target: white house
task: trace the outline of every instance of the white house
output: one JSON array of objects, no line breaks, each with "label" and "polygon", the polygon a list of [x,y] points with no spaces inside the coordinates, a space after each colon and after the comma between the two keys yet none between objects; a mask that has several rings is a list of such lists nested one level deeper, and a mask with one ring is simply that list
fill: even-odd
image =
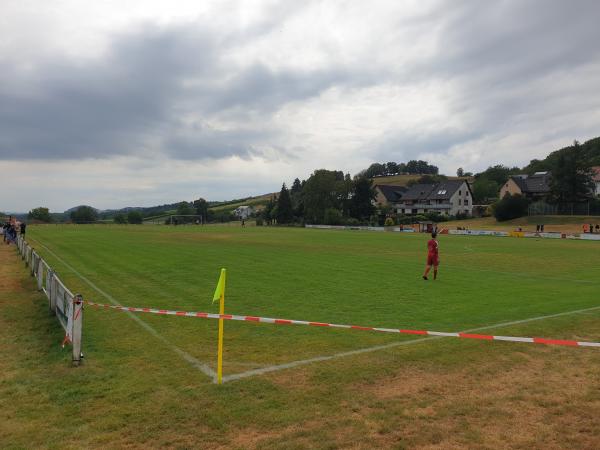
[{"label": "white house", "polygon": [[232,213],[241,219],[246,219],[251,216],[250,215],[254,213],[254,208],[251,206],[243,205],[236,208]]},{"label": "white house", "polygon": [[461,214],[472,215],[473,202],[471,189],[467,181],[463,180],[448,180],[435,184],[416,184],[410,187],[406,192],[402,193],[401,197],[394,205],[397,213],[409,215],[429,213],[435,212],[445,215],[454,215]]}]

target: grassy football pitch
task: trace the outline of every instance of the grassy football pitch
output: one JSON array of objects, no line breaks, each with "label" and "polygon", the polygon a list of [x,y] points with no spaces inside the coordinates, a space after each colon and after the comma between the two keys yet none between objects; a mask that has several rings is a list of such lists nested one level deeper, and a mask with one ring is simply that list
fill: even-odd
[{"label": "grassy football pitch", "polygon": [[[126,313],[85,308],[83,335],[85,364],[79,370],[68,367],[68,352],[60,350],[60,326],[45,316],[37,329],[32,315],[43,315],[45,306],[41,299],[29,315],[39,357],[70,383],[42,381],[49,393],[45,400],[57,415],[62,409],[98,424],[84,445],[161,445],[179,447],[200,445],[288,447],[269,433],[287,434],[293,447],[367,445],[372,440],[382,446],[457,445],[497,445],[501,438],[468,421],[471,414],[459,408],[457,424],[447,404],[442,417],[453,423],[445,430],[401,432],[415,427],[421,415],[435,417],[435,410],[411,416],[410,410],[367,392],[413,370],[441,374],[480,369],[490,378],[511,370],[533,370],[540,378],[549,361],[568,361],[572,371],[579,363],[582,377],[596,371],[600,360],[597,349],[567,349],[499,342],[467,342],[449,338],[406,346],[419,337],[349,330],[225,321],[224,386],[217,386],[196,366],[200,364],[216,369],[217,320],[137,314],[142,323]],[[600,242],[440,235],[440,271],[438,280],[422,281],[428,235],[420,234],[333,231],[267,227],[65,226],[39,226],[28,229],[28,240],[73,291],[90,301],[173,310],[219,312],[211,301],[221,267],[227,268],[226,313],[379,327],[453,331],[480,330],[493,334],[588,340],[600,340],[600,310],[530,321],[526,320],[600,306]],[[426,390],[412,399],[413,407],[430,408],[441,399]],[[598,409],[597,381],[589,389],[578,402]],[[565,444],[587,444],[599,438],[595,426],[579,441],[560,435]],[[486,407],[483,403],[472,407],[496,421],[499,405]],[[545,443],[539,432],[523,435],[523,446]],[[202,437],[175,432],[178,425],[202,429]],[[242,429],[249,440],[236,440],[222,434]],[[163,440],[155,441],[155,427],[164,427]],[[516,402],[528,389],[507,394]],[[56,445],[77,445],[75,441],[56,440]],[[557,424],[554,433],[565,433],[564,425]],[[365,353],[342,355],[360,349]]]}]

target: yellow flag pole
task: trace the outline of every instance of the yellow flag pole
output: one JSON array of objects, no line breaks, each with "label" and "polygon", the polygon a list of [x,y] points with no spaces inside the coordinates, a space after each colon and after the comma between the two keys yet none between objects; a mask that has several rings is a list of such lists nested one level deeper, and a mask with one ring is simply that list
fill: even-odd
[{"label": "yellow flag pole", "polygon": [[[218,338],[218,350],[217,373],[217,384],[222,384],[222,373],[223,351],[224,323],[224,319],[220,317],[219,321]],[[224,315],[225,288],[226,282],[226,269],[222,268],[217,290],[219,290],[220,303],[219,314]]]}]

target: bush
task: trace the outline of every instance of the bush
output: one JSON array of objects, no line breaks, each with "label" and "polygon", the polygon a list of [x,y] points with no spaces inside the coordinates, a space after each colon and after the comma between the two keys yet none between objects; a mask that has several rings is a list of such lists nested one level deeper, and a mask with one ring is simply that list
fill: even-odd
[{"label": "bush", "polygon": [[360,221],[358,219],[351,217],[346,220],[346,225],[351,226],[356,226],[360,225]]},{"label": "bush", "polygon": [[327,225],[340,225],[342,222],[343,218],[342,213],[340,210],[333,208],[329,208],[325,210],[324,215],[324,223]]},{"label": "bush", "polygon": [[115,215],[114,219],[114,223],[119,224],[123,224],[127,223],[127,220],[124,214],[118,213],[120,214]]},{"label": "bush", "polygon": [[256,220],[256,226],[263,226],[264,222],[263,224],[263,219],[261,217],[257,217]]},{"label": "bush", "polygon": [[73,223],[81,224],[90,223],[96,222],[98,218],[97,210],[89,206],[84,205],[77,208],[70,213],[70,217]]},{"label": "bush", "polygon": [[425,214],[425,218],[426,216],[428,220],[438,223],[439,222],[443,222],[448,220],[448,217],[437,212],[430,212]]},{"label": "bush", "polygon": [[413,223],[412,222],[412,217],[404,214],[399,214],[396,219],[396,223],[400,225],[409,224]]},{"label": "bush", "polygon": [[143,221],[143,217],[141,212],[133,210],[134,211],[129,211],[127,217],[127,222],[130,224],[141,224]]},{"label": "bush", "polygon": [[527,214],[528,206],[529,202],[526,198],[518,194],[512,196],[508,194],[493,205],[493,214],[497,221],[505,221],[521,217]]}]

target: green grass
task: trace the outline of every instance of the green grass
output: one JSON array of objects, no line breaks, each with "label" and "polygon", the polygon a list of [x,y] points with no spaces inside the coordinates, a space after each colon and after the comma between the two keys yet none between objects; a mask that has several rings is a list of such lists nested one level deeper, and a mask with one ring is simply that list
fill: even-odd
[{"label": "green grass", "polygon": [[[600,411],[596,367],[600,360],[594,350],[555,348],[518,344],[441,340],[338,359],[217,386],[121,311],[84,310],[84,366],[70,369],[68,351],[60,349],[61,334],[40,294],[31,293],[32,280],[23,274],[16,286],[27,291],[16,298],[0,290],[2,355],[0,442],[8,442],[8,447],[196,447],[209,446],[286,448],[368,446],[412,447],[420,445],[496,446],[478,416],[505,423],[510,430],[512,413],[505,408],[527,405],[548,415],[543,423],[557,423],[546,435],[532,424],[532,437],[521,445],[532,448],[548,442],[580,447],[600,437],[595,431],[581,435],[586,411]],[[363,325],[454,331],[599,306],[600,252],[599,242],[455,236],[440,236],[441,261],[439,281],[422,281],[427,235],[391,233],[353,232],[261,227],[67,226],[32,226],[27,237],[72,290],[95,302],[109,302],[42,246],[46,247],[123,305],[195,311],[218,312],[211,300],[221,267],[227,268],[226,313]],[[254,368],[412,339],[404,336],[308,327],[225,322],[225,375]],[[172,344],[215,368],[217,321],[148,315],[138,316]],[[600,340],[600,312],[503,327],[496,334]],[[512,372],[520,380],[527,369],[532,384],[520,381],[507,393],[480,383]],[[555,380],[551,389],[542,381],[544,370],[577,376],[579,391],[560,397],[561,386],[568,390],[569,380]],[[576,415],[572,425],[557,421],[556,416]],[[431,377],[423,387],[409,388]],[[60,434],[44,433],[54,428],[62,430]]]},{"label": "green grass", "polygon": [[[207,227],[182,230],[168,227],[33,227],[30,236],[33,243],[41,242],[84,276],[124,305],[182,310],[217,312],[217,305],[210,302],[221,266],[228,269],[226,313],[373,326],[455,331],[598,305],[596,294],[600,286],[600,254],[597,242],[471,238],[447,236],[440,238],[442,262],[439,281],[426,283],[420,277],[423,266],[426,235],[337,232],[304,229]],[[393,335],[234,323],[227,323],[227,362],[269,364],[339,352],[403,339]],[[212,364],[213,348],[199,345],[214,340],[215,323],[205,320],[147,316],[146,320],[169,340],[195,356]],[[135,339],[141,331],[120,329],[131,320],[124,314],[90,311],[86,316],[86,336],[102,328],[98,339]],[[105,299],[43,248],[38,249],[72,289],[82,293],[86,299],[107,303]],[[108,319],[111,325],[99,326]]]}]

